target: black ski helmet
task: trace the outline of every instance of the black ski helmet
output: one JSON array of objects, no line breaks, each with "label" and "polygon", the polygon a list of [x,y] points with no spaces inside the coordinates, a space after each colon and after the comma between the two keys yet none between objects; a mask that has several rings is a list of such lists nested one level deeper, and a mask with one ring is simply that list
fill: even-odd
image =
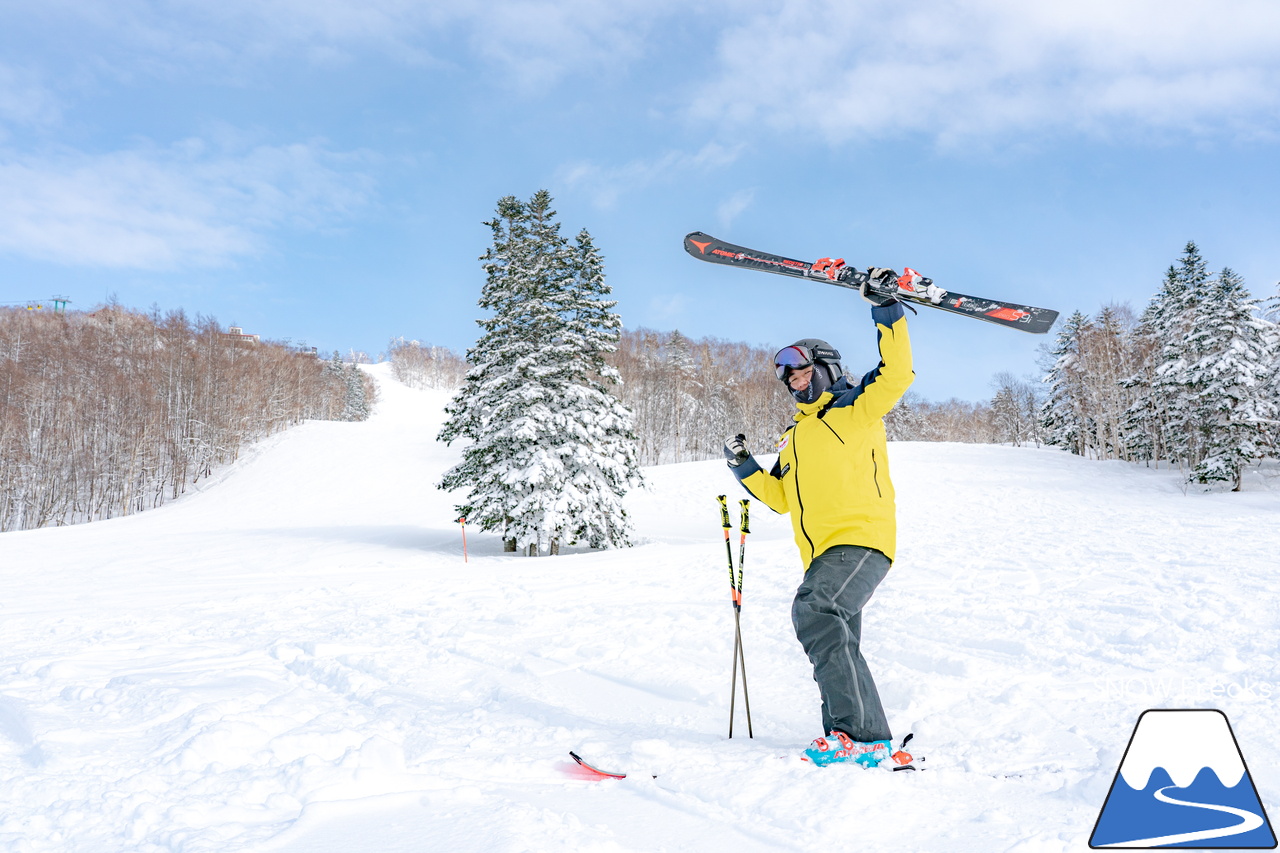
[{"label": "black ski helmet", "polygon": [[840,361],[840,353],[826,341],[819,339],[806,338],[797,341],[779,352],[794,348],[810,356],[807,360],[814,365],[814,375],[810,386],[803,392],[796,392],[787,381],[787,370],[778,369],[780,380],[786,384],[789,392],[801,403],[809,403],[814,401],[844,375],[844,368]]}]

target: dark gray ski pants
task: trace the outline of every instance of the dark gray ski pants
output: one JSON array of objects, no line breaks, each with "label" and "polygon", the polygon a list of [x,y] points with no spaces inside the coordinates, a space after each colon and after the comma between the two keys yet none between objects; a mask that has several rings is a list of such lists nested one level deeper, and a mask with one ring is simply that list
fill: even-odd
[{"label": "dark gray ski pants", "polygon": [[795,631],[813,666],[822,701],[822,717],[825,732],[843,731],[856,741],[865,742],[891,739],[891,733],[876,687],[860,649],[862,611],[891,566],[888,558],[877,550],[855,546],[841,545],[832,547],[812,561],[793,601],[792,616]]}]

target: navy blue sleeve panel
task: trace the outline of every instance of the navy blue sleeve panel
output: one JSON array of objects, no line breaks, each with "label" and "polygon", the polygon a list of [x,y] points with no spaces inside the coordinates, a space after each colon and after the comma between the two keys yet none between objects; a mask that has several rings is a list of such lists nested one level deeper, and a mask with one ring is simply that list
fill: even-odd
[{"label": "navy blue sleeve panel", "polygon": [[893,323],[905,316],[905,311],[901,302],[895,301],[889,305],[883,306],[873,306],[871,310],[873,320],[876,324],[888,327],[892,327]]},{"label": "navy blue sleeve panel", "polygon": [[740,482],[744,480],[752,474],[763,470],[753,456],[749,456],[748,458],[736,467],[730,469]]},{"label": "navy blue sleeve panel", "polygon": [[789,512],[788,504],[780,478],[763,470],[752,456],[737,467],[731,469],[746,491],[756,499],[779,514]]}]

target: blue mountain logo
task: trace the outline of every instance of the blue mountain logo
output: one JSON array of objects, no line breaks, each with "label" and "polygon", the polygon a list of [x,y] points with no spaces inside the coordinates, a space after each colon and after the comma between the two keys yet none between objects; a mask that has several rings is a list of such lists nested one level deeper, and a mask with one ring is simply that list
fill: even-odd
[{"label": "blue mountain logo", "polygon": [[1278,844],[1226,716],[1218,710],[1148,710],[1140,716],[1088,844],[1093,849],[1121,848],[1146,849],[1177,847],[1245,849],[1274,849]]}]

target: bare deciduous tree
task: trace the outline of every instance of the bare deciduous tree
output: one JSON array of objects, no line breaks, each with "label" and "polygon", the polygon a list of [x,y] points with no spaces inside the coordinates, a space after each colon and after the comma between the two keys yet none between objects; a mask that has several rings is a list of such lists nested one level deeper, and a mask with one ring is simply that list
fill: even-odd
[{"label": "bare deciduous tree", "polygon": [[388,354],[394,377],[407,386],[421,390],[430,389],[454,389],[460,387],[468,366],[463,358],[449,349],[399,337],[391,340],[388,347]]},{"label": "bare deciduous tree", "polygon": [[41,314],[0,309],[0,531],[69,524],[124,515],[161,505],[236,456],[245,445],[306,419],[335,419],[343,413],[348,384],[326,372],[324,362],[280,344],[255,342],[226,332],[211,318],[198,316],[194,322],[181,312],[143,314],[112,304],[90,313]]}]

